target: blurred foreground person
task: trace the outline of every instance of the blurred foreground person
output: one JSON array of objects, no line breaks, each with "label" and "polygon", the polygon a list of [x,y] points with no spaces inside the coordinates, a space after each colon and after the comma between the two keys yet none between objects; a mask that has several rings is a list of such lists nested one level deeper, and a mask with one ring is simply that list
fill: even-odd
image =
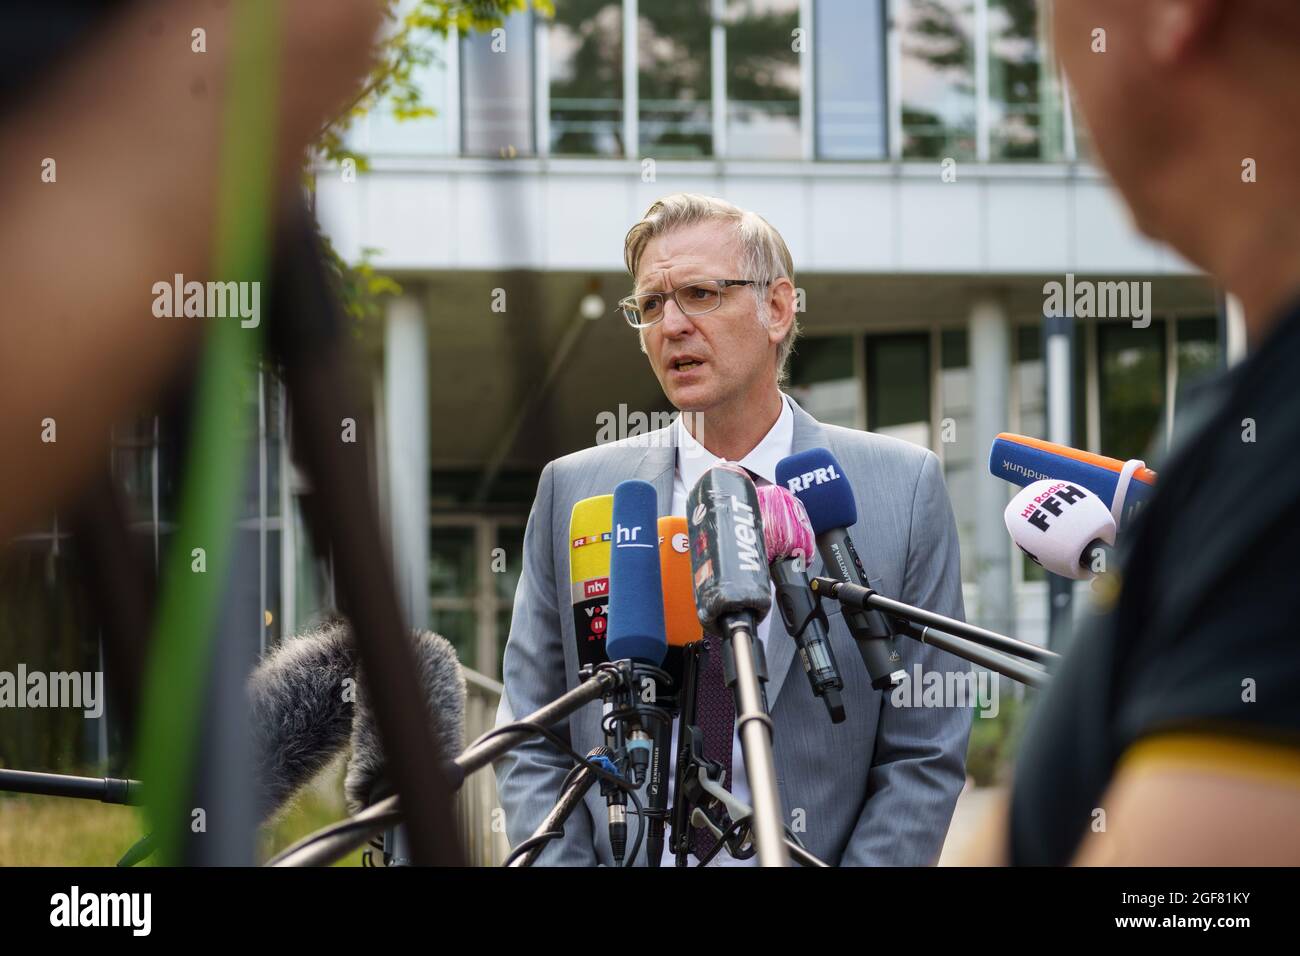
[{"label": "blurred foreground person", "polygon": [[[110,426],[147,404],[205,333],[208,319],[154,317],[152,287],[177,275],[203,282],[212,276],[225,130],[240,128],[240,107],[230,104],[230,81],[247,52],[231,47],[231,22],[239,4],[202,0],[119,2],[20,0],[6,4],[0,48],[0,319],[0,542],[54,506],[103,460]],[[266,146],[277,195],[296,187],[304,148],[342,106],[367,70],[381,14],[380,0],[277,0],[277,36],[275,144]],[[195,28],[205,30],[205,52],[195,50]]]},{"label": "blurred foreground person", "polygon": [[[1294,0],[1057,0],[1051,6],[1055,44],[1091,130],[1097,151],[1144,233],[1173,246],[1238,296],[1246,309],[1250,357],[1215,384],[1183,423],[1160,470],[1158,492],[1122,541],[1122,574],[1098,580],[1096,614],[1085,624],[1031,721],[1006,812],[973,863],[1167,865],[1300,865],[1300,592],[1294,567],[1300,544],[1300,123],[1300,5]],[[1098,30],[1105,30],[1106,53],[1093,52]]]}]

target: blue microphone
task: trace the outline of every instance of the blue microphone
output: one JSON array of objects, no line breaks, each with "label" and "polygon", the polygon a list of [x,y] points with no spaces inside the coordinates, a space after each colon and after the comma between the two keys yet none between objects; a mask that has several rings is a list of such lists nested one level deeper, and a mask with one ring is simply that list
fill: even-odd
[{"label": "blue microphone", "polygon": [[616,487],[613,496],[613,536],[610,563],[610,587],[606,652],[610,661],[626,659],[659,667],[668,653],[663,603],[658,537],[657,494],[652,484],[638,480],[625,480]]},{"label": "blue microphone", "polygon": [[[777,483],[783,485],[803,503],[815,533],[818,550],[829,576],[854,585],[869,587],[867,577],[847,530],[857,522],[858,515],[853,491],[833,454],[825,448],[815,448],[785,458],[776,466]],[[863,659],[873,688],[885,690],[900,682],[907,674],[901,665],[901,656],[894,646],[892,630],[882,614],[875,610],[856,610],[845,606],[843,616]]]}]

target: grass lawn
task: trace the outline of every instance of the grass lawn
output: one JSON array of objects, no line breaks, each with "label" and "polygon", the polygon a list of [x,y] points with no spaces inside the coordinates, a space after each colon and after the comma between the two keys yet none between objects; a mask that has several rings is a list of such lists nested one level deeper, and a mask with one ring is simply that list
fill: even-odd
[{"label": "grass lawn", "polygon": [[[112,866],[143,835],[139,809],[77,799],[0,794],[0,866]],[[340,764],[325,771],[320,779],[305,789],[291,809],[262,831],[263,860],[309,833],[344,816]],[[358,850],[335,865],[361,866],[362,850]]]}]

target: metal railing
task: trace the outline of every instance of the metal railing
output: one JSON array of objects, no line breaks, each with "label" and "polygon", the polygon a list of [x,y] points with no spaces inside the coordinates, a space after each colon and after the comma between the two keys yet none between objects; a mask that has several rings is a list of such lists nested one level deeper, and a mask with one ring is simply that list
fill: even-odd
[{"label": "metal railing", "polygon": [[[486,769],[468,776],[460,792],[457,803],[457,815],[461,830],[462,842],[469,866],[500,866],[510,851],[504,825],[504,814],[500,808],[494,772]],[[466,683],[466,707],[465,720],[466,744],[495,726],[496,712],[504,689],[502,684],[468,668],[462,668]]]}]

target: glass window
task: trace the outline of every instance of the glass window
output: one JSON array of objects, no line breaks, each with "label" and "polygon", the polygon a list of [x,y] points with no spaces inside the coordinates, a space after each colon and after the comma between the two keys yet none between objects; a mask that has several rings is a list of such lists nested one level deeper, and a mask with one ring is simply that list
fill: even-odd
[{"label": "glass window", "polygon": [[996,160],[1060,159],[1063,151],[1062,99],[1057,73],[1051,57],[1051,45],[1041,25],[1038,0],[989,0],[989,101],[991,157]]},{"label": "glass window", "polygon": [[452,151],[452,133],[446,115],[448,103],[447,37],[437,34],[421,37],[419,42],[428,49],[429,62],[412,67],[411,80],[420,93],[422,105],[433,110],[434,116],[401,117],[397,105],[385,101],[357,124],[364,127],[364,137],[357,142],[361,151],[381,155],[446,155]]},{"label": "glass window", "polygon": [[468,33],[461,38],[462,150],[467,155],[509,156],[534,153],[532,14],[526,10],[507,16],[502,26],[486,31]]},{"label": "glass window", "polygon": [[962,575],[965,580],[974,580],[976,572],[974,540],[975,530],[975,481],[982,480],[980,467],[984,462],[976,453],[973,438],[972,388],[968,332],[964,329],[943,330],[940,337],[940,391],[942,411],[939,442],[942,448],[945,481],[953,507],[961,545]]},{"label": "glass window", "polygon": [[487,675],[499,681],[503,675],[503,666],[504,652],[509,634],[513,611],[513,606],[508,604],[500,607],[497,613],[496,669],[494,673]]},{"label": "glass window", "polygon": [[584,2],[559,3],[550,27],[548,56],[550,75],[550,149],[553,154],[624,156],[622,115],[623,111],[623,21],[621,0],[588,0]]},{"label": "glass window", "polygon": [[901,36],[901,64],[903,155],[909,158],[941,158],[970,159],[975,157],[975,97],[973,41],[974,31],[973,0],[905,0],[901,7],[898,26]]},{"label": "glass window", "polygon": [[644,155],[659,158],[687,158],[711,155],[713,151],[711,104],[711,26],[708,0],[655,0],[638,5],[639,128],[640,148]]},{"label": "glass window", "polygon": [[1222,363],[1222,355],[1218,340],[1219,327],[1217,317],[1180,319],[1177,324],[1177,343],[1176,350],[1177,372],[1177,401],[1182,395],[1185,388],[1218,371]]},{"label": "glass window", "polygon": [[475,570],[475,540],[473,527],[435,526],[431,530],[429,577],[429,592],[432,597],[453,597],[468,598],[478,592]]},{"label": "glass window", "polygon": [[887,156],[888,111],[885,62],[885,24],[882,0],[818,0],[815,10],[816,19],[813,32],[815,82],[816,150],[818,158],[835,160],[882,159]]},{"label": "glass window", "polygon": [[[513,603],[518,583],[522,571],[524,526],[502,526],[498,528],[496,546],[503,551],[504,571],[494,573],[497,598],[508,605]],[[502,632],[499,636],[501,641],[505,640],[506,632]]]},{"label": "glass window", "polygon": [[1103,454],[1118,459],[1145,458],[1156,439],[1163,444],[1164,422],[1162,411],[1165,399],[1165,333],[1163,320],[1154,320],[1146,329],[1137,329],[1128,324],[1098,323],[1098,332],[1101,447]]},{"label": "glass window", "polygon": [[446,639],[455,647],[460,662],[468,668],[476,669],[476,636],[477,618],[473,610],[467,609],[433,607],[430,617],[430,625],[432,630]]},{"label": "glass window", "polygon": [[866,345],[866,377],[868,430],[900,438],[927,448],[931,447],[930,410],[930,355],[929,336],[925,333],[907,333],[867,337]]},{"label": "glass window", "polygon": [[799,55],[794,48],[794,32],[799,24],[799,0],[729,0],[727,5],[726,56],[727,84],[727,150],[729,155],[744,158],[797,158],[801,155],[800,114],[800,72]]},{"label": "glass window", "polygon": [[[1047,432],[1046,414],[1045,369],[1042,353],[1042,329],[1035,325],[1023,325],[1016,328],[1016,364],[1014,372],[1018,393],[1019,419],[1019,433],[1033,437],[1046,438]],[[1022,552],[1018,552],[1022,566],[1022,581],[1046,581],[1046,571]],[[1076,434],[1075,445],[1082,447],[1083,443]],[[1082,396],[1076,396],[1076,404],[1082,404]]]},{"label": "glass window", "polygon": [[1042,331],[1038,326],[1026,325],[1017,327],[1017,358],[1015,372],[1018,395],[1020,433],[1034,437],[1046,438],[1046,425],[1045,369],[1042,354]]},{"label": "glass window", "polygon": [[855,374],[853,356],[854,340],[850,335],[800,338],[791,357],[789,369],[789,393],[800,406],[819,421],[854,428],[860,427],[858,416],[859,385]]}]

